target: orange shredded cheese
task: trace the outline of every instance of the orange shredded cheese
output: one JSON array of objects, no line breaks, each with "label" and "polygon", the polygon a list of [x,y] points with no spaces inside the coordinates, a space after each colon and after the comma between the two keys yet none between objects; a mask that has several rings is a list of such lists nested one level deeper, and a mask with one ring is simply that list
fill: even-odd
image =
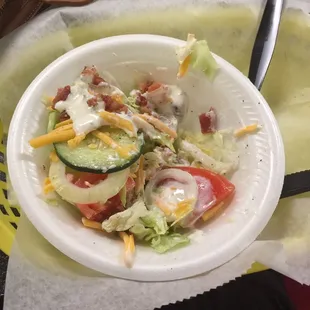
[{"label": "orange shredded cheese", "polygon": [[56,124],[55,128],[58,128],[63,126],[66,125],[72,124],[72,120],[70,119],[68,119],[66,120]]},{"label": "orange shredded cheese", "polygon": [[224,202],[222,202],[217,205],[213,207],[209,210],[206,211],[202,216],[203,221],[207,221],[216,215],[224,205]]},{"label": "orange shredded cheese", "polygon": [[178,219],[182,217],[188,213],[192,210],[192,204],[194,201],[194,199],[187,199],[183,201],[182,201],[177,204],[177,207],[174,213],[177,218]]},{"label": "orange shredded cheese", "polygon": [[81,134],[74,137],[74,138],[67,141],[68,144],[70,148],[74,148],[76,147],[85,139],[86,135],[85,134]]},{"label": "orange shredded cheese", "polygon": [[73,129],[71,129],[60,131],[56,131],[59,129],[56,129],[47,134],[34,138],[29,141],[30,145],[34,148],[38,148],[44,146],[54,143],[67,141],[74,138],[75,137],[75,133]]},{"label": "orange shredded cheese", "polygon": [[50,154],[49,159],[50,157],[50,161],[54,162],[58,162],[59,160],[59,159],[54,149]]},{"label": "orange shredded cheese", "polygon": [[146,121],[152,125],[159,130],[169,135],[170,137],[175,138],[177,137],[177,133],[161,121],[158,119],[154,117],[147,114],[138,114],[138,116]]},{"label": "orange shredded cheese", "polygon": [[125,158],[129,156],[129,151],[125,148],[123,148],[116,143],[110,136],[105,133],[95,130],[97,131],[93,131],[92,134],[103,142],[107,145],[114,149],[121,157]]},{"label": "orange shredded cheese", "polygon": [[46,177],[48,178],[45,178],[44,183],[43,191],[46,196],[49,193],[54,191],[55,190],[52,184],[51,183],[50,178]]},{"label": "orange shredded cheese", "polygon": [[109,125],[122,129],[126,131],[126,130],[130,132],[134,135],[135,135],[135,130],[134,126],[132,122],[119,116],[119,115],[105,111],[101,111],[99,114],[101,118],[103,118]]},{"label": "orange shredded cheese", "polygon": [[124,259],[125,265],[129,268],[131,268],[133,263],[133,260],[135,252],[135,243],[133,234],[128,235],[126,232],[119,232],[119,236],[120,236],[124,243]]},{"label": "orange shredded cheese", "polygon": [[184,60],[179,67],[178,73],[177,76],[178,78],[182,78],[187,72],[188,71],[191,59],[191,55],[188,55]]},{"label": "orange shredded cheese", "polygon": [[256,124],[251,124],[253,125],[249,125],[244,127],[240,129],[235,132],[235,136],[238,137],[238,138],[243,136],[247,134],[251,134],[256,132],[261,128]]},{"label": "orange shredded cheese", "polygon": [[82,217],[82,222],[85,227],[94,229],[98,230],[102,230],[102,226],[101,223],[94,221],[88,219],[84,217]]},{"label": "orange shredded cheese", "polygon": [[157,207],[167,216],[171,215],[171,211],[170,210],[160,199],[156,199],[156,203],[155,201]]}]

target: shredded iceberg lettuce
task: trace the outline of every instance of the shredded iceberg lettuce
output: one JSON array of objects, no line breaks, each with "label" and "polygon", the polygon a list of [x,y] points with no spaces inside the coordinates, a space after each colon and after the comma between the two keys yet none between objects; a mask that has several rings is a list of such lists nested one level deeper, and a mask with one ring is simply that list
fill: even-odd
[{"label": "shredded iceberg lettuce", "polygon": [[204,40],[200,41],[197,41],[195,45],[193,47],[190,64],[191,64],[193,68],[201,71],[212,81],[213,81],[216,75],[217,71],[219,67],[209,49],[207,42]]},{"label": "shredded iceberg lettuce", "polygon": [[176,247],[180,247],[183,246],[188,245],[190,241],[188,237],[184,235],[182,235],[178,233],[172,233],[162,236],[158,236],[152,239],[151,243],[151,247],[157,252],[162,254]]},{"label": "shredded iceberg lettuce", "polygon": [[179,143],[179,153],[183,151],[184,156],[195,166],[200,166],[220,174],[230,173],[237,168],[239,161],[239,154],[235,138],[232,131],[227,130],[225,131],[220,131],[213,134],[208,134],[206,135],[199,133],[194,134],[186,132],[181,134],[182,139]]},{"label": "shredded iceberg lettuce", "polygon": [[[201,71],[212,81],[213,81],[219,68],[210,50],[206,41],[204,40],[197,41],[197,40],[193,34],[188,34],[187,42],[185,46],[178,47],[176,51],[178,61],[180,65],[180,69],[182,68],[183,73],[181,76],[187,71],[189,63],[193,68]],[[186,68],[181,67],[185,65]],[[187,66],[185,64],[187,61]]]}]

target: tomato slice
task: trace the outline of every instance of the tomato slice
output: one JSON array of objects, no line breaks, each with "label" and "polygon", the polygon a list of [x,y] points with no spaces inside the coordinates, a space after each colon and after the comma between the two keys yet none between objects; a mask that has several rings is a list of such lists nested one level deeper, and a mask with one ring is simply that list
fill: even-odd
[{"label": "tomato slice", "polygon": [[[101,222],[116,213],[124,210],[119,193],[109,199],[104,203],[81,204],[77,203],[76,206],[85,217],[90,220]],[[92,185],[94,185],[107,178],[107,174],[99,174],[85,173],[81,173],[76,181],[72,178],[70,179],[72,183],[81,188],[87,188]],[[135,182],[133,178],[129,177],[126,183],[126,189],[127,197],[131,197],[133,191],[135,186]]]},{"label": "tomato slice", "polygon": [[183,170],[189,173],[194,177],[198,187],[198,197],[195,209],[189,217],[186,220],[185,226],[192,226],[205,212],[218,205],[224,201],[232,195],[235,191],[235,186],[228,180],[223,176],[207,170],[199,168],[189,167],[174,167],[174,168]]},{"label": "tomato slice", "polygon": [[79,174],[77,181],[74,182],[75,185],[82,188],[88,188],[90,184],[91,185],[95,185],[102,181],[106,179],[108,175],[106,174],[100,174],[88,173],[84,172]]}]

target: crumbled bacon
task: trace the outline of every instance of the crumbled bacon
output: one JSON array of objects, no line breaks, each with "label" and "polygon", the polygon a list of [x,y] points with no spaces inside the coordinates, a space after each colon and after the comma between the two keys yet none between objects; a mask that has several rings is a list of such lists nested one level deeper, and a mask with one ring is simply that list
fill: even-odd
[{"label": "crumbled bacon", "polygon": [[211,107],[209,111],[210,112],[200,114],[199,117],[201,132],[204,134],[211,133],[215,132],[216,128],[217,116],[215,112],[214,108]]},{"label": "crumbled bacon", "polygon": [[99,73],[98,75],[94,75],[92,80],[92,84],[96,85],[97,86],[101,83],[106,81],[101,77],[100,78]]},{"label": "crumbled bacon", "polygon": [[139,87],[139,91],[140,90],[142,94],[148,91],[148,88],[154,83],[151,81],[148,81],[140,83]]},{"label": "crumbled bacon", "polygon": [[137,92],[136,103],[138,105],[141,107],[147,106],[148,103],[146,98],[139,92]]},{"label": "crumbled bacon", "polygon": [[88,76],[99,75],[99,74],[95,66],[90,66],[92,67],[87,66],[86,65],[81,73],[81,75],[86,76]]},{"label": "crumbled bacon", "polygon": [[148,92],[151,92],[156,90],[162,86],[162,84],[157,82],[153,82],[147,89]]},{"label": "crumbled bacon", "polygon": [[60,113],[59,120],[60,122],[70,119],[70,116],[66,113],[68,112],[64,111]]},{"label": "crumbled bacon", "polygon": [[96,86],[98,86],[101,82],[105,82],[105,80],[101,77],[100,76],[96,67],[94,66],[90,66],[92,67],[85,66],[81,74],[83,76],[87,76],[91,78],[91,83]]},{"label": "crumbled bacon", "polygon": [[96,97],[94,97],[89,99],[88,98],[87,103],[89,107],[93,107],[97,105],[98,103],[98,101]]},{"label": "crumbled bacon", "polygon": [[127,113],[128,109],[125,105],[118,102],[111,97],[112,96],[106,95],[101,95],[102,100],[105,102],[105,110],[109,112],[116,112],[118,113],[123,112]]},{"label": "crumbled bacon", "polygon": [[152,114],[152,109],[147,106],[143,106],[139,108],[140,112],[140,113],[144,114],[142,113]]},{"label": "crumbled bacon", "polygon": [[56,95],[53,100],[52,103],[53,103],[52,107],[55,108],[55,105],[57,102],[66,100],[71,91],[71,89],[69,85],[68,85],[63,88],[59,88]]}]

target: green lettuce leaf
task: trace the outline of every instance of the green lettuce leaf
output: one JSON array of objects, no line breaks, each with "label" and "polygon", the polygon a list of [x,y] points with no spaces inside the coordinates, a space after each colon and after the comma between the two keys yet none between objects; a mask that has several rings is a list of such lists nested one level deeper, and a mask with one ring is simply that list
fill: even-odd
[{"label": "green lettuce leaf", "polygon": [[161,254],[166,252],[177,247],[188,245],[190,241],[188,237],[174,232],[168,232],[163,235],[158,235],[153,228],[146,227],[141,223],[133,226],[129,231],[134,234],[137,240],[144,241],[148,244],[157,252]]},{"label": "green lettuce leaf", "polygon": [[207,43],[205,40],[200,40],[202,41],[198,41],[193,45],[191,55],[191,62],[190,62],[193,68],[202,71],[212,82],[214,79],[216,74],[219,67],[216,61],[211,53]]},{"label": "green lettuce leaf", "polygon": [[236,169],[239,163],[239,153],[236,140],[231,130],[227,130],[225,131],[219,131],[212,134],[205,134],[184,132],[180,134],[181,138],[179,142],[178,149],[179,153],[181,153],[190,161],[192,165],[205,168],[221,174],[229,173]]},{"label": "green lettuce leaf", "polygon": [[139,107],[136,103],[136,97],[130,96],[128,98],[127,96],[126,104],[130,110],[134,113],[139,113]]},{"label": "green lettuce leaf", "polygon": [[132,206],[124,211],[117,213],[113,215],[108,219],[103,222],[102,225],[103,230],[108,231],[106,232],[121,231],[125,231],[129,229],[136,224],[140,222],[140,218],[146,215],[149,211],[147,210],[145,205],[142,199],[140,199],[135,202]]},{"label": "green lettuce leaf", "polygon": [[166,235],[158,236],[156,237],[151,240],[151,247],[157,252],[162,254],[176,247],[180,247],[183,246],[188,245],[190,241],[188,237],[184,235],[182,235],[178,233],[171,233]]},{"label": "green lettuce leaf", "polygon": [[150,228],[152,228],[155,232],[156,234],[161,235],[165,234],[167,232],[168,228],[167,222],[165,217],[162,214],[162,212],[154,208],[154,209],[148,212],[146,216],[142,217],[141,219],[145,227]]},{"label": "green lettuce leaf", "polygon": [[144,224],[140,223],[135,224],[131,229],[130,227],[130,232],[134,234],[136,239],[141,241],[150,242],[151,242],[152,239],[157,237],[158,236],[155,231],[154,229],[145,227]]}]

